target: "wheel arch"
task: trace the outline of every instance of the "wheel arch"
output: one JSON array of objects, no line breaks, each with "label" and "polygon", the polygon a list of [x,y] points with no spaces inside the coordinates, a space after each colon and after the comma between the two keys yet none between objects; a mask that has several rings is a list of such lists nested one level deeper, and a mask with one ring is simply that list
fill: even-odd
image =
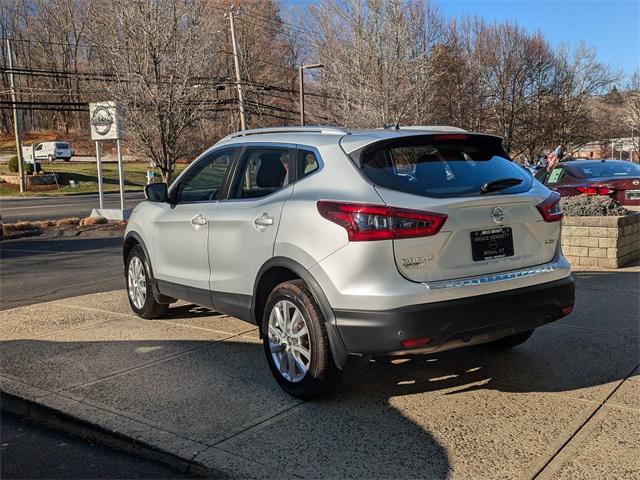
[{"label": "wheel arch", "polygon": [[144,241],[138,233],[134,231],[130,231],[125,236],[123,244],[123,260],[125,270],[126,268],[126,264],[129,254],[133,248],[137,245],[141,247],[146,258],[146,262],[149,272],[153,295],[157,302],[162,303],[171,303],[176,300],[163,294],[159,291],[155,278],[148,250]]},{"label": "wheel arch", "polygon": [[331,350],[336,364],[341,369],[345,369],[349,356],[339,335],[333,310],[318,282],[306,268],[294,260],[286,257],[273,257],[264,264],[258,272],[254,285],[251,309],[251,320],[259,327],[260,337],[263,338],[262,319],[267,298],[275,286],[285,281],[296,279],[303,280],[311,292],[324,317]]},{"label": "wheel arch", "polygon": [[148,262],[149,266],[150,272],[153,276],[152,266],[151,265],[149,253],[145,243],[141,236],[135,231],[131,231],[126,234],[123,243],[123,262],[126,267],[126,262],[129,254],[132,248],[136,245],[140,245],[143,250]]}]

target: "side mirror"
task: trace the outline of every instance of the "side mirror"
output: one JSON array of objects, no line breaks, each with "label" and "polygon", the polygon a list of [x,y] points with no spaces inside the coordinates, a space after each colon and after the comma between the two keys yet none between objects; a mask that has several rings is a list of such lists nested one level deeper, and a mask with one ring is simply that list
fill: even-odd
[{"label": "side mirror", "polygon": [[152,183],[145,186],[144,191],[146,199],[152,202],[167,202],[168,198],[168,187],[166,183]]}]

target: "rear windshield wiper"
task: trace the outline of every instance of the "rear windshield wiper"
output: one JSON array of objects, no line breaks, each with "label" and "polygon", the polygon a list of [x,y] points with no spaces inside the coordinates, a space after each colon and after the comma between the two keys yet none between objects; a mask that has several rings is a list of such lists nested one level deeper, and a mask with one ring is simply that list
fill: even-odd
[{"label": "rear windshield wiper", "polygon": [[523,182],[523,179],[513,178],[505,178],[486,183],[482,185],[481,190],[481,194],[484,194],[505,189],[519,184]]}]

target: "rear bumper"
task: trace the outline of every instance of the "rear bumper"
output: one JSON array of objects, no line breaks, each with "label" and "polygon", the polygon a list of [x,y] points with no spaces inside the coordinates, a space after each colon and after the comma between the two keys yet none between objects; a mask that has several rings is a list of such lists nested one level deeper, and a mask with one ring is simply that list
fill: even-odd
[{"label": "rear bumper", "polygon": [[[484,295],[445,301],[416,305],[381,311],[351,310],[334,310],[337,328],[348,353],[368,355],[389,355],[420,352],[432,352],[487,342],[549,323],[566,315],[566,308],[574,305],[574,281],[571,276],[562,279],[536,285]],[[402,340],[429,338],[429,343],[418,349],[408,349],[402,346]]]}]

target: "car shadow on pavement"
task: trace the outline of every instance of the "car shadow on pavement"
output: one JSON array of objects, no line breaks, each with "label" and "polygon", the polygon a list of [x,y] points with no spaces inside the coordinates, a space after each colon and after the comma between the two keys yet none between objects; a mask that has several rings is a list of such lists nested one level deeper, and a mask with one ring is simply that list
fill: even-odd
[{"label": "car shadow on pavement", "polygon": [[[172,306],[167,321],[150,322],[129,317],[63,333],[43,340],[0,341],[2,374],[31,386],[43,389],[139,423],[129,428],[134,435],[141,423],[204,445],[194,459],[206,463],[208,452],[221,450],[282,471],[284,476],[326,478],[445,478],[452,474],[454,453],[457,472],[463,476],[480,478],[484,467],[474,451],[484,448],[488,457],[521,456],[519,468],[530,468],[554,442],[581,421],[575,411],[603,403],[618,383],[632,375],[639,362],[638,306],[632,283],[637,276],[588,274],[579,275],[575,312],[558,322],[539,328],[526,343],[507,351],[497,351],[481,346],[427,355],[376,359],[357,372],[349,372],[331,395],[303,403],[283,393],[271,376],[262,347],[250,325],[192,305]],[[525,440],[518,442],[518,433],[533,429],[540,433],[538,451],[529,452]],[[102,426],[128,432],[120,421],[110,425],[107,417],[101,417]],[[198,328],[188,328],[188,321],[195,318]],[[496,429],[503,433],[494,436],[487,447],[487,440]],[[567,419],[549,421],[550,413]]]},{"label": "car shadow on pavement", "polygon": [[195,304],[185,304],[187,305],[172,306],[164,318],[176,320],[184,320],[196,318],[215,317],[221,317],[225,315],[207,308],[199,306]]},{"label": "car shadow on pavement", "polygon": [[[552,392],[578,394],[583,390],[585,399],[597,399],[590,395],[607,395],[599,389],[628,376],[632,358],[619,368],[620,357],[608,357],[597,370],[583,368],[593,364],[593,345],[577,337],[575,343],[581,347],[560,358],[552,340],[563,328],[546,328],[532,336],[531,342],[507,352],[494,352],[477,347],[434,355],[377,359],[358,372],[351,372],[331,395],[303,403],[283,393],[271,377],[260,342],[242,335],[215,342],[183,338],[177,339],[64,341],[42,340],[5,341],[0,344],[3,375],[49,391],[55,391],[78,402],[134,420],[130,429],[133,435],[140,427],[138,422],[252,461],[283,470],[283,476],[338,478],[445,478],[451,474],[451,460],[439,437],[459,428],[461,432],[490,417],[492,428],[508,429],[524,420],[516,418],[520,409],[528,409],[528,415],[549,415],[547,410],[530,413],[540,398],[505,397],[506,392]],[[296,444],[307,446],[292,456],[282,449],[284,439],[295,439]],[[110,425],[108,417],[86,419],[126,433],[121,421]],[[463,441],[471,445],[483,436],[466,433]],[[195,458],[206,462],[207,447]]]},{"label": "car shadow on pavement", "polygon": [[[446,478],[450,468],[447,452],[429,432],[390,406],[386,392],[366,387],[353,388],[353,380],[342,383],[332,395],[314,401],[302,402],[284,393],[273,380],[265,359],[262,345],[253,338],[237,337],[216,343],[189,340],[85,341],[20,340],[0,342],[3,375],[33,386],[56,392],[81,404],[76,414],[83,415],[87,405],[118,414],[121,420],[111,425],[108,416],[85,419],[126,434],[137,435],[142,423],[205,445],[194,460],[206,463],[207,448],[214,447],[256,462],[256,469],[263,465],[282,470],[282,479],[297,476],[331,478]],[[283,448],[283,443],[291,442],[297,453],[293,456]],[[63,408],[74,409],[75,403],[63,400]],[[174,356],[178,349],[186,353]],[[117,373],[127,365],[128,370]]]}]

